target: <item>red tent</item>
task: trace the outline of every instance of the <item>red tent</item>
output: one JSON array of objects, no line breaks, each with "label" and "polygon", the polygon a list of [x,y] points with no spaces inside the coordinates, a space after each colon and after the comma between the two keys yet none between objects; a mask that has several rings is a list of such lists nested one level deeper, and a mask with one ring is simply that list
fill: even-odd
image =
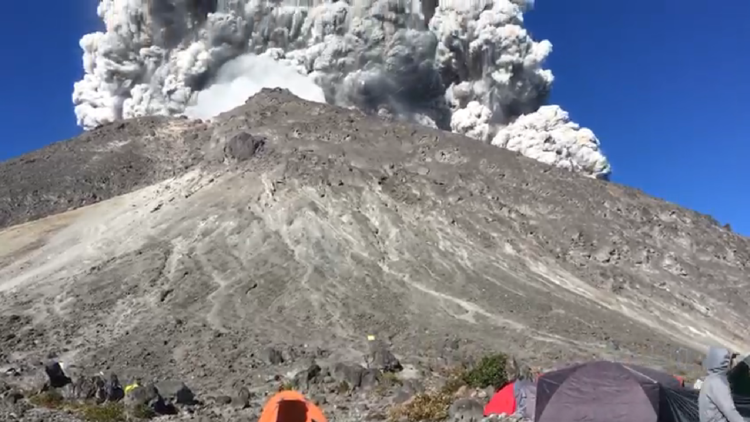
[{"label": "red tent", "polygon": [[506,385],[495,393],[484,409],[484,416],[486,417],[492,414],[505,414],[510,415],[516,412],[515,386],[514,382]]}]

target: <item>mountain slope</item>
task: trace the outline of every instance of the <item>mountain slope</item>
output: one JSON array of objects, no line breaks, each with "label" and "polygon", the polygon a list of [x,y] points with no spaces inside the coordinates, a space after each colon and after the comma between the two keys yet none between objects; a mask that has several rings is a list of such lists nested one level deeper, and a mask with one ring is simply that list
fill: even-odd
[{"label": "mountain slope", "polygon": [[[679,350],[718,342],[742,350],[750,350],[746,333],[750,241],[718,226],[713,219],[616,184],[584,178],[454,134],[383,120],[327,105],[307,102],[284,91],[264,90],[242,106],[217,118],[213,123],[175,119],[136,119],[98,130],[1,165],[5,225],[38,218],[0,231],[0,299],[4,326],[20,335],[0,337],[0,357],[10,362],[55,352],[82,366],[113,369],[132,375],[190,377],[201,388],[229,384],[260,364],[256,353],[270,344],[331,350],[335,359],[359,359],[369,333],[389,340],[402,360],[434,359],[492,349],[502,349],[543,365],[581,357],[610,356],[665,364]],[[142,171],[127,173],[131,161]]]}]

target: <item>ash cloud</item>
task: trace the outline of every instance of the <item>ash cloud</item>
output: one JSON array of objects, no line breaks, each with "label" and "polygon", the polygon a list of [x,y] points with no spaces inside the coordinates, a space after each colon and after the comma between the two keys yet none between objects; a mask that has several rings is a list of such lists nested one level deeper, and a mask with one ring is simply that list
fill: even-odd
[{"label": "ash cloud", "polygon": [[550,41],[534,41],[523,25],[523,15],[532,5],[524,0],[440,0],[439,7],[431,0],[336,0],[101,0],[97,10],[106,30],[82,36],[84,78],[74,85],[73,99],[78,124],[87,129],[118,119],[149,115],[180,115],[207,118],[240,104],[264,86],[287,88],[300,97],[386,115],[468,135],[475,139],[520,152],[526,156],[594,177],[607,178],[611,169],[594,133],[575,124],[561,107],[546,105],[554,75],[542,65],[552,49]]}]

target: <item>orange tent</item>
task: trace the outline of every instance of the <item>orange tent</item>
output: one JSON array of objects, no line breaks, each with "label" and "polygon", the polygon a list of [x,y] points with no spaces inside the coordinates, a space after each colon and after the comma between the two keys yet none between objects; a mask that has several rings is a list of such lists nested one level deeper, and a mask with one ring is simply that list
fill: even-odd
[{"label": "orange tent", "polygon": [[265,404],[258,422],[328,422],[320,409],[314,404],[310,402],[300,393],[296,391],[286,390],[278,393],[271,397]]}]

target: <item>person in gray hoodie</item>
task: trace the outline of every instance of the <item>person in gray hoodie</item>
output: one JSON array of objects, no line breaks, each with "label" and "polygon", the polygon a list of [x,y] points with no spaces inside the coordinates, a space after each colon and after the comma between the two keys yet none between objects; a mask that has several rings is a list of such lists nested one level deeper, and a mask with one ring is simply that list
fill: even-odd
[{"label": "person in gray hoodie", "polygon": [[732,397],[727,376],[728,371],[731,367],[734,356],[728,349],[716,347],[710,347],[704,362],[704,366],[708,373],[701,387],[698,403],[699,407],[700,422],[747,422],[737,410]]}]

